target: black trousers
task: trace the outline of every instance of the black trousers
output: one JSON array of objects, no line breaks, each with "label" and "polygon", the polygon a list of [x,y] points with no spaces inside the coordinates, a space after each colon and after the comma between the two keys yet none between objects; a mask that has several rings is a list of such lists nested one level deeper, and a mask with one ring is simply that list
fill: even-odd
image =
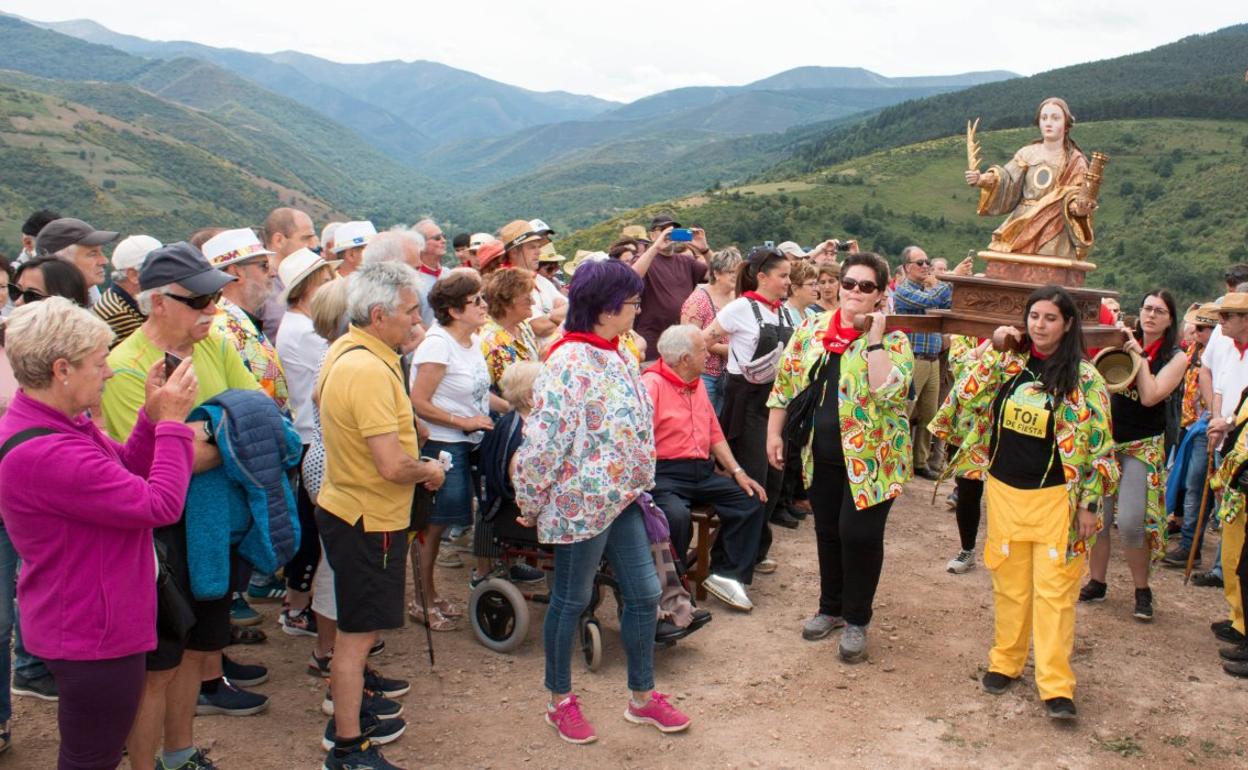
[{"label": "black trousers", "polygon": [[766,456],[766,437],[769,411],[766,404],[771,387],[749,384],[741,375],[729,375],[725,391],[725,406],[721,418],[721,424],[735,458],[750,478],[765,488],[768,501],[758,515],[762,518],[762,531],[756,561],[767,557],[772,540],[771,530],[767,522],[779,502],[783,473],[770,466]]},{"label": "black trousers", "polygon": [[[297,551],[285,567],[284,572],[288,589],[303,592],[310,592],[314,575],[320,559],[320,541],[314,513],[315,506],[301,480],[297,475],[292,480],[296,487],[297,510],[300,527],[300,541]],[[305,456],[311,445],[304,445],[303,452]]]},{"label": "black trousers", "polygon": [[747,495],[733,479],[715,473],[715,460],[660,460],[656,463],[655,486],[651,493],[656,504],[665,513],[671,532],[671,541],[682,563],[688,551],[692,537],[690,508],[694,505],[707,504],[713,506],[719,519],[719,532],[712,545],[710,571],[715,574],[736,579],[747,584],[751,582],[763,524],[761,512],[763,505],[758,498]]},{"label": "black trousers", "polygon": [[955,484],[957,495],[957,501],[955,509],[955,513],[962,551],[974,551],[981,519],[981,504],[984,487],[984,481],[955,477]]},{"label": "black trousers", "polygon": [[870,622],[874,597],[882,570],[884,551],[883,545],[885,525],[893,500],[888,500],[862,510],[856,510],[845,466],[816,462],[809,494],[813,512],[820,574],[819,613],[842,617],[850,624],[864,626]]}]

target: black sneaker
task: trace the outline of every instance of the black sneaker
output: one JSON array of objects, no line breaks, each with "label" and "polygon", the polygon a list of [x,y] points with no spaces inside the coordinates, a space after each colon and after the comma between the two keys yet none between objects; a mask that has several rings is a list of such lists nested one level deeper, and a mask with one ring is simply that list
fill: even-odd
[{"label": "black sneaker", "polygon": [[508,573],[511,582],[532,584],[545,582],[546,577],[546,573],[540,569],[524,562],[518,562],[509,566]]},{"label": "black sneaker", "polygon": [[410,685],[407,681],[383,677],[374,668],[366,667],[364,678],[364,689],[379,694],[387,698],[396,698],[406,694],[411,690]]},{"label": "black sneaker", "polygon": [[1211,630],[1217,639],[1224,642],[1235,645],[1239,645],[1248,641],[1247,637],[1234,628],[1230,620],[1216,622],[1211,624]]},{"label": "black sneaker", "polygon": [[1133,617],[1142,622],[1151,622],[1154,615],[1151,588],[1137,589],[1135,591],[1135,604],[1133,612]]},{"label": "black sneaker", "polygon": [[1191,583],[1196,586],[1201,587],[1205,587],[1224,588],[1224,582],[1222,577],[1210,571],[1194,573],[1191,578]]},{"label": "black sneaker", "polygon": [[806,510],[790,504],[787,509],[788,513],[794,518],[800,521],[804,520],[808,515]]},{"label": "black sneaker", "polygon": [[220,678],[215,681],[215,688],[210,691],[204,686],[210,683],[202,683],[196,707],[196,716],[209,715],[246,716],[257,714],[267,709],[269,702],[268,697],[235,687],[228,679]]},{"label": "black sneaker", "polygon": [[51,673],[36,677],[28,678],[15,672],[12,678],[11,692],[15,695],[33,697],[46,701],[56,702],[60,699],[56,682]]},{"label": "black sneaker", "polygon": [[[403,712],[403,706],[396,701],[391,700],[365,689],[361,704],[361,712],[382,719],[392,719],[401,716]],[[321,708],[324,714],[331,717],[335,714],[331,688],[327,687]]]},{"label": "black sneaker", "polygon": [[401,770],[403,769],[387,761],[381,754],[376,744],[370,740],[366,740],[347,753],[340,755],[336,750],[330,749],[322,766],[322,770]]},{"label": "black sneaker", "polygon": [[1223,670],[1230,675],[1242,678],[1248,678],[1248,661],[1227,661],[1223,663]]},{"label": "black sneaker", "polygon": [[994,671],[988,671],[983,677],[981,682],[983,690],[989,694],[998,695],[1004,694],[1017,679],[1005,675]]},{"label": "black sneaker", "polygon": [[1102,602],[1106,600],[1107,584],[1093,579],[1089,579],[1088,583],[1081,589],[1078,598],[1079,602]]},{"label": "black sneaker", "polygon": [[1234,647],[1223,648],[1219,650],[1219,656],[1225,660],[1240,662],[1248,662],[1248,642]]},{"label": "black sneaker", "polygon": [[223,675],[234,685],[240,687],[253,687],[265,683],[269,678],[269,671],[265,666],[257,664],[246,664],[237,662],[224,655],[222,657]]},{"label": "black sneaker", "polygon": [[770,519],[770,523],[791,529],[796,529],[800,523],[797,519],[790,515],[787,510],[777,509],[772,515]]},{"label": "black sneaker", "polygon": [[1063,697],[1055,698],[1044,700],[1047,716],[1053,719],[1069,720],[1077,718],[1077,711],[1074,703],[1071,699]]},{"label": "black sneaker", "polygon": [[156,770],[217,770],[216,765],[208,758],[206,749],[199,749],[194,752],[191,757],[181,764],[174,766],[165,764],[163,758],[158,759],[156,766]]},{"label": "black sneaker", "polygon": [[[379,745],[384,745],[395,741],[405,732],[406,724],[404,720],[399,718],[391,719],[380,719],[374,716],[362,713],[360,717],[361,734],[370,741]],[[336,736],[334,718],[328,720],[321,746],[327,751],[333,751]]]}]

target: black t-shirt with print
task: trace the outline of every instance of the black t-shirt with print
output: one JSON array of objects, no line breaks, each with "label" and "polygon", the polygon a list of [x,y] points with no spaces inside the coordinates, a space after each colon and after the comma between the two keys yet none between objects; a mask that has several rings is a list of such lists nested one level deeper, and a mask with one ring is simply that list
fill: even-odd
[{"label": "black t-shirt with print", "polygon": [[993,402],[991,413],[993,427],[990,446],[991,459],[989,471],[993,477],[1015,488],[1035,489],[1062,485],[1065,479],[1055,439],[1055,421],[1052,397],[1043,392],[1039,378],[1041,361],[1033,355],[1022,372],[1003,385]]}]

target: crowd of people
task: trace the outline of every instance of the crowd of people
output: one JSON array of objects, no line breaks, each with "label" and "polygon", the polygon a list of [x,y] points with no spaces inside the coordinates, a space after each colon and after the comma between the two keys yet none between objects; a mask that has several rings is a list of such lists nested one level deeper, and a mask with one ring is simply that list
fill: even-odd
[{"label": "crowd of people", "polygon": [[[1050,718],[1075,718],[1075,603],[1104,601],[1115,527],[1135,589],[1133,618],[1153,621],[1152,568],[1206,566],[1194,582],[1224,587],[1229,617],[1212,624],[1228,674],[1248,677],[1246,520],[1248,444],[1248,264],[1229,268],[1225,296],[1181,310],[1165,288],[1148,292],[1134,321],[1106,302],[1101,321],[1120,325],[1137,369],[1110,389],[1085,348],[1077,304],[1061,286],[1037,287],[1018,321],[983,339],[892,329],[886,317],[951,307],[950,275],[971,275],[970,257],[952,268],[914,244],[895,267],[851,240],[714,248],[706,231],[666,215],[624,229],[617,242],[568,260],[553,248],[554,230],[537,218],[449,239],[435,220],[380,230],[369,220],[316,225],[304,211],[279,207],[258,227],[205,228],[171,244],[39,210],[22,225],[22,253],[4,268],[0,410],[0,676],[0,751],[10,743],[11,694],[58,701],[61,768],[115,768],[125,751],[135,770],[203,770],[216,766],[194,740],[195,714],[259,715],[268,669],[227,656],[227,647],[265,642],[255,602],[279,600],[278,629],[311,640],[307,671],[329,681],[323,696],[325,768],[394,768],[377,749],[405,733],[401,698],[411,686],[369,664],[408,619],[432,632],[462,632],[466,608],[438,585],[439,569],[466,568],[470,587],[497,578],[546,593],[544,719],[564,741],[589,744],[598,736],[572,684],[571,660],[602,569],[618,587],[620,636],[627,659],[625,719],[671,734],[692,723],[655,685],[654,643],[690,635],[711,618],[706,606],[671,612],[666,592],[694,572],[694,509],[708,506],[717,521],[701,586],[729,611],[751,612],[754,580],[780,570],[771,529],[813,523],[820,589],[798,634],[813,642],[840,631],[837,653],[848,664],[867,660],[890,509],[914,475],[937,483],[952,476],[959,545],[946,570],[963,575],[982,561],[992,575],[995,629],[982,689],[999,695],[1017,681],[1033,648],[1036,686]],[[510,556],[498,533],[526,531],[550,556],[537,564]],[[1202,563],[1202,539],[1211,525],[1222,530],[1220,554]]]}]

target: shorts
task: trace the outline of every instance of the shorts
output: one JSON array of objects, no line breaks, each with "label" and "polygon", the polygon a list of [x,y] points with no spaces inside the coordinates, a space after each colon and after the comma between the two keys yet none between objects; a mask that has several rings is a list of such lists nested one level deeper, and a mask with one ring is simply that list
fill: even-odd
[{"label": "shorts", "polygon": [[350,633],[362,633],[401,628],[404,623],[404,603],[407,539],[405,530],[389,532],[365,532],[363,516],[353,526],[318,506],[315,514],[326,557],[334,575],[333,584],[339,630]]},{"label": "shorts", "polygon": [[436,458],[442,450],[451,454],[453,464],[442,486],[435,494],[430,523],[447,527],[458,526],[467,527],[472,523],[473,500],[476,496],[474,479],[478,478],[476,467],[479,457],[478,445],[468,442],[444,442],[428,440],[422,448],[422,456]]},{"label": "shorts", "polygon": [[[147,671],[162,671],[174,669],[181,663],[183,651],[187,649],[205,652],[223,651],[230,643],[230,619],[229,612],[232,596],[228,593],[221,598],[209,600],[196,600],[192,598],[190,602],[196,621],[184,638],[176,638],[159,633],[162,625],[158,621],[157,648],[147,653],[146,666]],[[185,528],[182,522],[173,525],[156,530],[153,534],[165,544],[169,567],[185,596],[192,597],[186,557]],[[235,564],[238,560],[232,557],[231,564]]]}]

